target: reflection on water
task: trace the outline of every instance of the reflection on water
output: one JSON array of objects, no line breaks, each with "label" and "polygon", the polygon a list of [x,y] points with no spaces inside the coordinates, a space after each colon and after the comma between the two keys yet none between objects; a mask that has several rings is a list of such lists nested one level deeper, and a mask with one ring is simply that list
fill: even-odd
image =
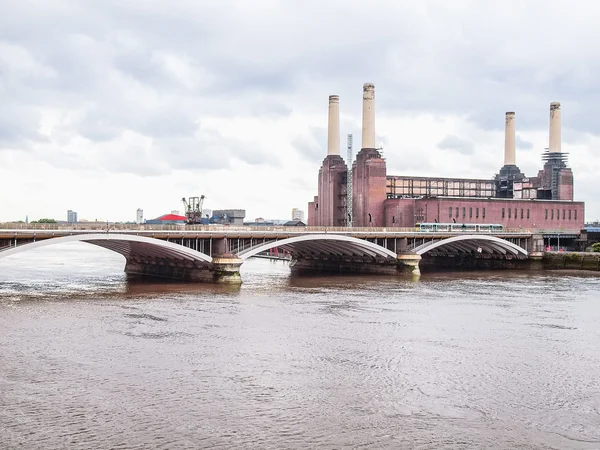
[{"label": "reflection on water", "polygon": [[292,276],[284,261],[250,260],[242,267],[242,287],[162,282],[128,282],[123,272],[123,257],[80,243],[50,247],[0,260],[0,448],[342,448],[600,448],[600,278],[547,273],[501,272],[429,275],[420,279],[384,276]]}]

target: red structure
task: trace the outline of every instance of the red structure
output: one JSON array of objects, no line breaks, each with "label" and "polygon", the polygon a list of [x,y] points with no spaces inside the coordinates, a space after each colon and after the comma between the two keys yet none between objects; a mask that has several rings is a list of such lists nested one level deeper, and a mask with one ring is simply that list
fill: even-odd
[{"label": "red structure", "polygon": [[353,226],[362,227],[376,227],[385,226],[384,215],[386,192],[386,164],[378,150],[374,149],[363,148],[358,154],[352,168],[353,172],[352,200],[353,204],[353,215],[352,222]]},{"label": "red structure", "polygon": [[346,189],[347,167],[343,159],[340,155],[328,155],[324,160],[319,172],[318,185],[318,207],[317,214],[320,226],[346,226],[346,198],[347,194]]},{"label": "red structure", "polygon": [[164,225],[171,224],[186,224],[186,218],[187,217],[173,214],[166,214],[152,220],[148,220],[144,223],[149,224],[160,224]]},{"label": "red structure", "polygon": [[[567,153],[561,152],[561,116],[560,103],[552,102],[550,108],[550,148],[543,155],[544,166],[535,177],[526,177],[516,165],[515,144],[515,112],[506,112],[504,165],[493,179],[442,178],[401,176],[387,176],[385,160],[375,145],[374,112],[374,86],[367,82],[363,87],[363,124],[362,147],[352,166],[352,227],[411,227],[424,222],[479,224],[500,224],[507,228],[525,228],[578,231],[584,227],[585,204],[573,201],[573,173],[567,166]],[[346,165],[339,155],[339,118],[336,126],[332,126],[330,98],[329,143],[328,153],[319,172],[318,195],[308,206],[308,226],[344,226],[347,222]],[[331,144],[337,140],[337,152],[331,153]],[[340,100],[335,95],[336,105]],[[331,136],[336,132],[337,138]]]}]

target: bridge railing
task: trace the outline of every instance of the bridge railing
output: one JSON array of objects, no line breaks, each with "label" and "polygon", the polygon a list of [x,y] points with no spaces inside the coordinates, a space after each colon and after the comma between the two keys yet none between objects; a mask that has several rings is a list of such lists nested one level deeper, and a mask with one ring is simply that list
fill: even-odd
[{"label": "bridge railing", "polygon": [[438,234],[459,235],[467,233],[474,234],[579,234],[580,230],[566,229],[553,229],[507,228],[496,232],[471,230],[463,231],[421,231],[416,227],[324,227],[264,226],[239,226],[217,225],[191,225],[175,224],[161,225],[117,223],[105,223],[101,222],[68,224],[64,223],[0,223],[0,230],[73,230],[105,232],[110,231],[199,231],[208,232],[212,231],[269,232],[302,233],[362,233],[403,233]]}]

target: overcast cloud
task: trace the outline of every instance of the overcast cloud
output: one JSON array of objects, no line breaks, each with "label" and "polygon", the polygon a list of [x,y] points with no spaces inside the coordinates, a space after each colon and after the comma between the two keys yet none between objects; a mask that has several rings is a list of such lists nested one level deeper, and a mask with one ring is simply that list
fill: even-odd
[{"label": "overcast cloud", "polygon": [[504,111],[516,111],[518,165],[527,175],[537,175],[548,140],[549,103],[562,102],[563,151],[569,152],[575,179],[575,199],[587,201],[587,220],[600,219],[600,202],[595,194],[599,167],[600,123],[598,116],[600,65],[600,2],[541,0],[492,2],[477,0],[430,1],[256,0],[252,1],[204,0],[93,0],[0,0],[0,198],[0,221],[47,217],[66,219],[66,209],[78,210],[80,219],[134,220],[136,208],[143,208],[148,219],[181,207],[180,197],[206,194],[206,208],[246,208],[248,218],[289,218],[293,206],[303,209],[316,193],[318,168],[326,154],[327,95],[340,94],[342,152],[345,156],[345,134],[354,132],[355,154],[360,146],[362,83],[373,82],[376,87],[376,130],[387,160],[389,174],[491,178],[503,164]]}]

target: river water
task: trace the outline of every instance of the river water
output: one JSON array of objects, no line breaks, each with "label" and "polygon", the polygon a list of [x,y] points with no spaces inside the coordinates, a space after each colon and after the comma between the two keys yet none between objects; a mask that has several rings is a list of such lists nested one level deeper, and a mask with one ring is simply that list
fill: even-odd
[{"label": "river water", "polygon": [[445,448],[600,449],[600,277],[554,273],[496,272],[423,276],[420,280],[385,276],[293,277],[284,261],[250,260],[243,266],[241,287],[168,283],[146,284],[126,282],[123,257],[79,243],[47,247],[0,260],[0,448],[54,449],[71,448],[168,449],[191,448]]}]

